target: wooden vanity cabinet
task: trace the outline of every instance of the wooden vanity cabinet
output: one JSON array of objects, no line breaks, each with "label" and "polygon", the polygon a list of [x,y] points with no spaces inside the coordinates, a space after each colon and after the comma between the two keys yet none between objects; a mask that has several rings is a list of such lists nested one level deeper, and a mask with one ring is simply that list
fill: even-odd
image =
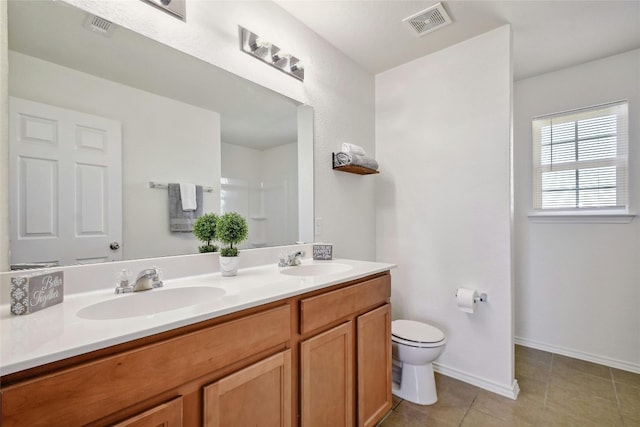
[{"label": "wooden vanity cabinet", "polygon": [[[106,355],[98,354],[81,362],[67,361],[71,366],[8,384],[4,381],[1,389],[2,427],[76,426],[93,425],[98,426],[111,425],[130,420],[180,396],[182,404],[182,425],[190,427],[202,426],[202,388],[221,378],[285,349],[291,338],[291,304],[278,303],[275,307],[251,311],[239,317],[226,317],[172,331],[170,338],[163,334],[141,340],[141,344],[125,350]],[[159,425],[142,423],[133,425]]]},{"label": "wooden vanity cabinet", "polygon": [[1,425],[5,427],[74,426],[164,427],[239,426],[248,425],[271,426],[370,426],[378,422],[391,407],[390,273],[385,272],[264,305],[2,377],[0,389]]},{"label": "wooden vanity cabinet", "polygon": [[301,423],[302,427],[317,426],[373,426],[392,408],[391,393],[391,358],[390,275],[383,275],[357,284],[301,300],[300,322],[302,338],[300,345],[301,363],[300,367],[301,387]]}]

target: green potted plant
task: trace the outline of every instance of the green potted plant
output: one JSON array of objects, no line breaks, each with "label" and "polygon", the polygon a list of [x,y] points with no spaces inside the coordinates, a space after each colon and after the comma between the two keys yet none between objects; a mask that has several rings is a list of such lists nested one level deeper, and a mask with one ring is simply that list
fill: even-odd
[{"label": "green potted plant", "polygon": [[228,247],[222,248],[220,252],[220,260],[221,272],[223,276],[236,276],[239,262],[238,257],[238,248],[233,246],[245,240],[248,234],[248,227],[245,218],[235,212],[229,212],[220,216],[217,221],[215,233],[216,239],[228,245]]},{"label": "green potted plant", "polygon": [[205,244],[198,247],[200,253],[216,252],[219,248],[212,243],[215,238],[218,219],[219,219],[218,215],[214,213],[208,213],[199,217],[195,222],[193,228],[193,234],[201,241],[205,243]]}]

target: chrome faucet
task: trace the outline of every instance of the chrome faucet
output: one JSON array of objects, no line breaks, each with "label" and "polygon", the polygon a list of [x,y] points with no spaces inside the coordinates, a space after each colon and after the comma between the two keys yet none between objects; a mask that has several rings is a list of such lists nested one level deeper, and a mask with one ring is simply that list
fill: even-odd
[{"label": "chrome faucet", "polygon": [[137,276],[135,283],[133,286],[133,292],[145,291],[156,288],[162,287],[163,283],[160,279],[160,270],[156,267],[152,267],[154,268],[145,269],[140,272]]},{"label": "chrome faucet", "polygon": [[305,256],[305,251],[299,251],[286,255],[281,255],[278,265],[279,267],[296,266],[301,264],[301,258]]}]

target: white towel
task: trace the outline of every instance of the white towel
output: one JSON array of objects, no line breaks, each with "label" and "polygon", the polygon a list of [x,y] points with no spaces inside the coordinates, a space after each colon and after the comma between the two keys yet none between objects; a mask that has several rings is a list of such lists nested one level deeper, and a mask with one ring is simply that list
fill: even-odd
[{"label": "white towel", "polygon": [[182,206],[182,211],[194,211],[197,209],[196,194],[196,188],[195,184],[185,183],[180,183],[180,195]]},{"label": "white towel", "polygon": [[338,152],[335,156],[335,162],[334,166],[353,165],[360,166],[375,170],[378,170],[379,166],[377,161],[375,159],[350,153]]},{"label": "white towel", "polygon": [[343,143],[342,146],[342,152],[354,154],[362,156],[365,156],[365,152],[364,148],[358,145],[347,143]]}]

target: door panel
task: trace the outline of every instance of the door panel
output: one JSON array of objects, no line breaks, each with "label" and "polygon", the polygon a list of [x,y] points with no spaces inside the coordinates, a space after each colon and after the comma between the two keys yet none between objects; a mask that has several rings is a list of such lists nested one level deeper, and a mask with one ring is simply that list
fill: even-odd
[{"label": "door panel", "polygon": [[291,350],[286,350],[228,376],[204,388],[204,427],[248,426],[275,427],[291,427]]},{"label": "door panel", "polygon": [[339,326],[301,342],[300,346],[301,372],[301,422],[303,427],[318,426],[350,427],[353,423],[353,342],[353,322],[349,321]]},{"label": "door panel", "polygon": [[11,264],[47,262],[65,265],[92,262],[122,260],[122,249],[110,250],[110,242],[122,242],[121,124],[116,121],[71,110],[11,97],[10,102],[10,210]]},{"label": "door panel", "polygon": [[182,427],[183,423],[183,400],[181,396],[171,401],[155,407],[143,413],[114,425],[112,427]]},{"label": "door panel", "polygon": [[370,427],[375,425],[392,407],[392,398],[391,369],[392,363],[391,340],[391,316],[390,303],[357,317],[358,391],[358,426]]}]

